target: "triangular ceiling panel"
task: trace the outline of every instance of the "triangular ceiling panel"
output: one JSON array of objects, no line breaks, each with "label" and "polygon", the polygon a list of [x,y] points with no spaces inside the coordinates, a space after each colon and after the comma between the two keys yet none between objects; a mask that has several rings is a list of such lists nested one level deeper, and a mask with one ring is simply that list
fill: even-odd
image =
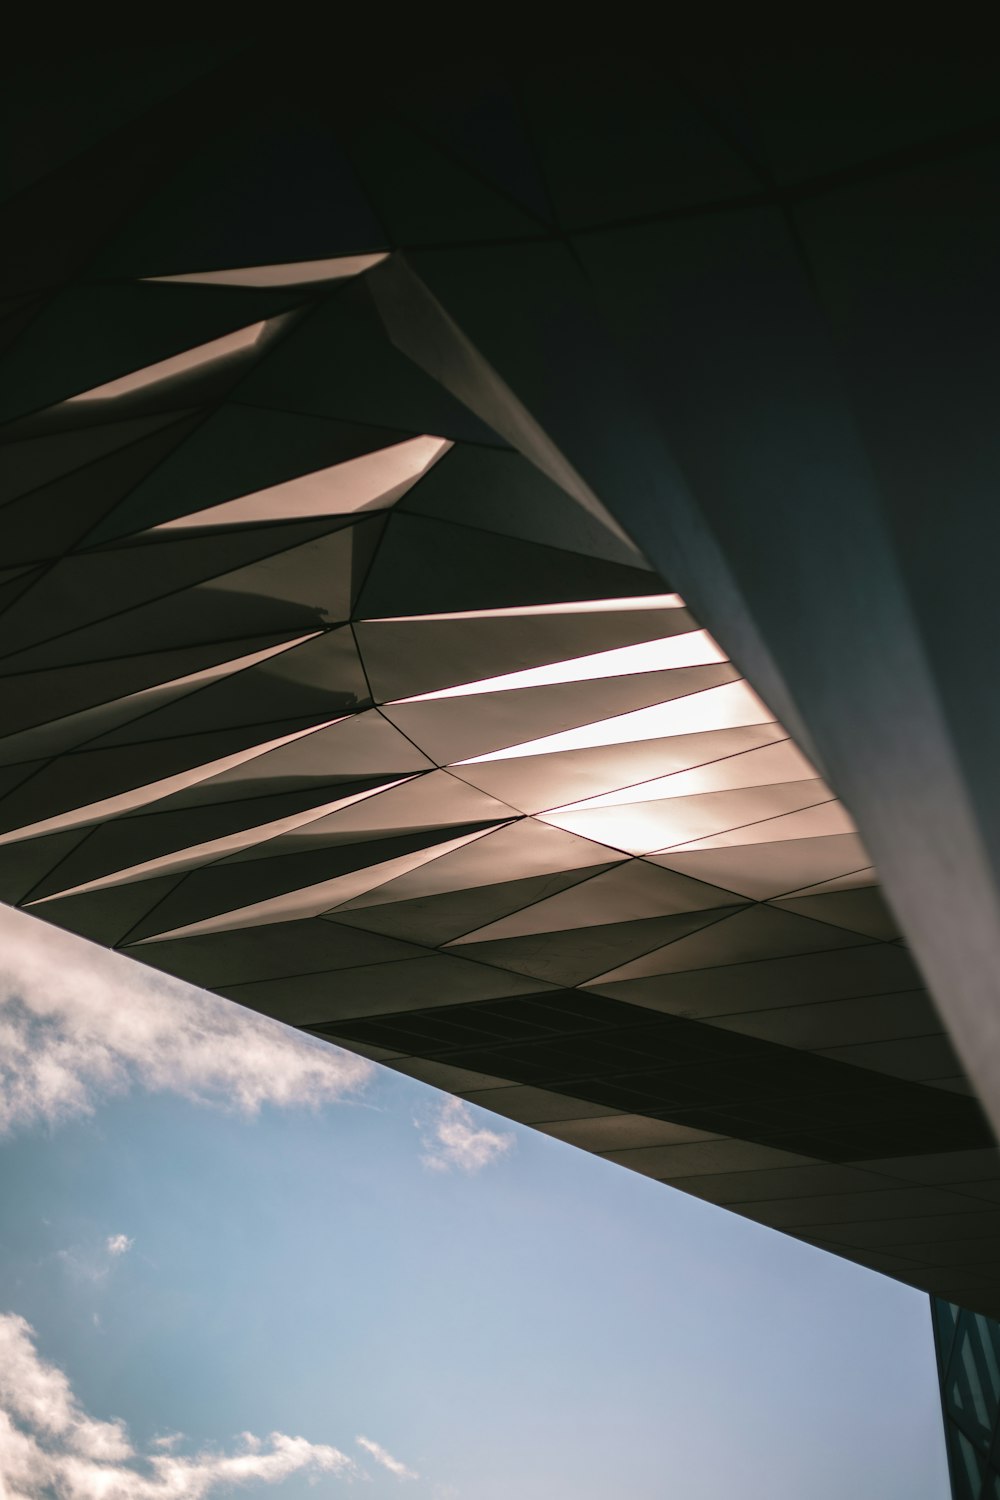
[{"label": "triangular ceiling panel", "polygon": [[290,974],[327,974],[350,963],[386,962],[419,955],[423,950],[416,945],[375,934],[348,934],[343,930],[316,917],[295,921],[183,939],[170,939],[143,945],[142,956],[144,961],[206,987],[279,979]]},{"label": "triangular ceiling panel", "polygon": [[226,859],[219,865],[187,874],[176,892],[149,921],[131,935],[130,942],[162,936],[176,937],[285,921],[319,915],[356,890],[386,879],[391,873],[384,868],[392,862],[391,874],[436,859],[445,846],[472,839],[491,825],[487,824],[464,828],[439,829],[353,843],[327,844],[317,849],[241,862]]},{"label": "triangular ceiling panel", "polygon": [[402,503],[401,510],[462,524],[627,565],[645,567],[641,552],[555,485],[518,453],[464,446],[457,449],[446,465],[438,465]]},{"label": "triangular ceiling panel", "polygon": [[821,781],[804,781],[707,793],[698,796],[661,798],[567,812],[559,809],[538,815],[546,822],[610,844],[636,855],[648,855],[662,849],[684,848],[693,840],[740,826],[748,816],[761,815],[777,818],[791,810],[822,805],[829,799],[829,791]]},{"label": "triangular ceiling panel", "polygon": [[75,829],[45,837],[0,847],[0,900],[15,906],[28,898],[36,885],[68,855],[87,835],[87,830]]},{"label": "triangular ceiling panel", "polygon": [[87,538],[91,545],[150,528],[189,514],[379,450],[405,440],[410,435],[381,428],[369,428],[294,413],[253,407],[230,401],[218,407],[172,457],[147,478]]},{"label": "triangular ceiling panel", "polygon": [[375,778],[282,792],[266,796],[177,807],[173,799],[160,800],[129,815],[89,828],[84,840],[43,879],[32,886],[31,899],[34,903],[63,893],[146,880],[208,864],[243,849],[267,853],[272,842],[290,829],[323,817],[332,808],[372,794],[383,784]]},{"label": "triangular ceiling panel", "polygon": [[[0,681],[3,687],[5,727],[11,730],[51,722],[199,672],[219,669],[235,657],[288,644],[299,637],[287,632],[262,636],[201,642],[179,650],[132,654],[88,661],[85,656],[66,665],[44,664],[41,670],[31,671],[17,656],[0,660]],[[78,643],[74,632],[50,644],[48,656],[71,652]]]},{"label": "triangular ceiling panel", "polygon": [[[688,612],[657,595],[636,601],[588,601],[573,607],[484,610],[446,614],[358,620],[354,627],[376,697],[380,703],[479,681],[486,677],[574,659],[602,651],[691,632],[695,628]],[[637,602],[641,607],[623,607]]]},{"label": "triangular ceiling panel", "polygon": [[483,923],[498,923],[509,914],[533,911],[533,903],[544,900],[555,892],[588,880],[608,867],[596,865],[558,874],[547,873],[518,880],[503,880],[483,886],[413,898],[389,904],[362,906],[339,906],[331,915],[338,922],[434,945],[458,942],[464,934],[477,931]]},{"label": "triangular ceiling panel", "polygon": [[[285,527],[253,528],[198,541],[162,539],[112,554],[95,552],[64,558],[11,614],[10,636],[21,648],[6,661],[7,670],[35,669],[114,655],[126,630],[132,647],[144,652],[165,651],[233,635],[301,635],[344,623],[382,533],[383,518],[376,516],[357,522],[340,518]],[[54,627],[65,623],[75,601],[83,617],[96,620],[60,634]],[[223,573],[214,571],[241,554],[254,558],[248,566]],[[117,603],[120,611],[102,619]],[[142,604],[143,590],[152,602]]]},{"label": "triangular ceiling panel", "polygon": [[361,279],[347,284],[319,302],[239,385],[238,398],[251,404],[347,422],[383,426],[417,435],[432,433],[458,441],[506,447],[494,432],[386,341],[383,324]]},{"label": "triangular ceiling panel", "polygon": [[434,1006],[456,1006],[554,989],[541,981],[441,953],[428,953],[425,957],[338,971],[335,984],[328,975],[313,975],[219,987],[219,992],[295,1025],[306,1027],[357,1015],[382,1015]]},{"label": "triangular ceiling panel", "polygon": [[362,274],[386,258],[388,251],[368,254],[339,256],[309,260],[289,260],[263,265],[252,266],[244,265],[230,268],[183,273],[147,278],[151,280],[185,284],[222,285],[252,287],[303,287],[318,288],[326,283],[336,282]]},{"label": "triangular ceiling panel", "polygon": [[[5,617],[4,640],[8,652],[25,652],[27,647],[71,632],[84,642],[83,632],[89,624],[147,605],[161,597],[213,582],[236,593],[252,594],[254,581],[246,570],[317,539],[336,549],[350,548],[350,538],[332,539],[346,524],[340,517],[325,521],[297,522],[285,527],[248,528],[237,533],[195,539],[167,534],[142,544],[62,558],[48,573],[42,583]],[[255,626],[220,633],[252,634]],[[34,657],[24,665],[45,664]],[[162,648],[181,643],[167,640],[162,643]],[[256,593],[266,593],[263,578]],[[269,628],[281,630],[282,620]],[[298,581],[299,572],[292,568],[292,577]]]},{"label": "triangular ceiling panel", "polygon": [[208,779],[177,795],[175,805],[193,805],[236,797],[261,796],[279,786],[287,790],[325,785],[332,780],[365,779],[377,776],[386,781],[401,779],[406,775],[434,769],[432,762],[376,711],[370,710],[342,718],[333,724],[284,741],[262,755],[256,765],[249,760],[219,772]]},{"label": "triangular ceiling panel", "polygon": [[856,834],[839,834],[834,836],[753,843],[691,853],[681,849],[654,857],[656,862],[668,868],[740,893],[757,901],[793,893],[818,882],[849,874],[866,866],[867,856]]},{"label": "triangular ceiling panel", "polygon": [[556,683],[510,691],[485,692],[423,701],[405,701],[385,704],[382,712],[439,763],[450,760],[457,763],[529,740],[540,739],[579,727],[695,694],[736,679],[735,670],[729,662],[683,669],[655,671],[589,681]]},{"label": "triangular ceiling panel", "polygon": [[10,562],[30,562],[52,556],[53,552],[75,547],[135,484],[158,466],[191,431],[199,417],[184,417],[165,426],[158,419],[155,425],[160,428],[52,482],[6,504],[3,522],[11,527],[12,543],[6,555]]},{"label": "triangular ceiling panel", "polygon": [[633,788],[661,775],[687,774],[690,770],[785,737],[780,725],[762,724],[707,732],[576,749],[467,763],[454,768],[454,773],[524,811],[535,814],[560,807],[567,793],[573,802]]},{"label": "triangular ceiling panel", "polygon": [[784,909],[883,940],[893,940],[899,936],[899,929],[878,888],[872,886],[863,889],[838,891],[782,899],[777,904]]},{"label": "triangular ceiling panel", "polygon": [[40,569],[29,566],[4,570],[0,582],[0,614],[20,597],[26,590],[30,588],[40,575]]},{"label": "triangular ceiling panel", "polygon": [[319,845],[351,843],[437,829],[444,830],[457,825],[496,824],[514,819],[517,815],[507,806],[453,778],[447,771],[440,770],[398,781],[373,795],[331,811],[325,816],[302,825],[276,838],[265,847],[232,857],[235,861],[258,857],[272,857],[315,848]]},{"label": "triangular ceiling panel", "polygon": [[549,894],[479,929],[471,930],[455,939],[456,945],[505,939],[638,920],[647,920],[734,904],[731,893],[665,871],[638,859],[619,863],[556,894]]},{"label": "triangular ceiling panel", "polygon": [[[49,703],[49,719],[0,738],[0,764],[38,756],[55,755],[83,747],[113,743],[119,733],[124,740],[152,738],[140,727],[146,720],[157,718],[159,711],[190,694],[199,692],[210,685],[240,674],[295,647],[295,640],[253,652],[237,655],[194,672],[183,675],[72,713],[60,712],[66,706],[54,697]],[[36,717],[41,718],[44,707],[44,689],[35,677],[35,688],[41,688],[36,705]],[[217,717],[210,727],[221,727]],[[197,728],[209,727],[202,719]]]},{"label": "triangular ceiling panel", "polygon": [[389,509],[435,465],[452,445],[446,440],[427,435],[404,440],[257,491],[159,524],[156,528],[158,532],[260,523],[322,516],[349,515]]},{"label": "triangular ceiling panel", "polygon": [[63,476],[84,468],[118,449],[123,448],[178,420],[176,412],[109,422],[96,425],[88,424],[0,445],[0,505],[51,483]]},{"label": "triangular ceiling panel", "polygon": [[181,877],[176,874],[115,890],[89,892],[53,901],[37,908],[37,912],[84,937],[109,947],[116,947],[124,941],[131,929],[171,891]]},{"label": "triangular ceiling panel", "polygon": [[[802,896],[829,892],[855,890],[876,886],[878,882],[877,874],[871,865],[854,869],[849,872],[798,890],[791,894]],[[853,838],[860,850],[860,840],[856,836],[844,836],[846,840]]]},{"label": "triangular ceiling panel", "polygon": [[52,299],[33,321],[29,332],[7,353],[11,373],[7,398],[0,406],[0,420],[7,421],[86,393],[283,313],[293,304],[288,293],[207,288],[187,289],[153,285],[109,285],[67,289]]},{"label": "triangular ceiling panel", "polygon": [[726,848],[827,837],[841,836],[854,831],[854,825],[843,805],[833,798],[820,795],[813,803],[800,809],[769,817],[762,822],[748,822],[721,832],[691,841],[684,847],[693,852],[708,849]]},{"label": "triangular ceiling panel", "polygon": [[545,874],[561,876],[572,871],[609,864],[614,854],[602,846],[527,819],[523,819],[490,832],[434,862],[433,866],[406,873],[345,905],[355,907],[401,901],[481,887],[503,869],[506,878],[523,879]]},{"label": "triangular ceiling panel", "polygon": [[252,659],[194,689],[192,697],[153,709],[125,726],[105,732],[97,742],[100,746],[142,742],[204,731],[313,715],[327,719],[355,713],[368,705],[367,686],[349,626],[315,635],[256,661]]},{"label": "triangular ceiling panel", "polygon": [[678,914],[621,923],[606,923],[555,932],[537,932],[523,936],[464,943],[460,950],[464,955],[546,981],[568,986],[584,983],[607,971],[609,966],[631,960],[700,929],[716,920],[721,912],[704,911]]},{"label": "triangular ceiling panel", "polygon": [[187,785],[203,780],[226,766],[256,758],[264,746],[313,730],[313,722],[261,724],[112,748],[86,749],[50,761],[19,786],[16,797],[0,799],[0,824],[5,838],[16,832],[55,832],[55,823],[70,824],[96,822],[105,817],[119,815],[158,800]]},{"label": "triangular ceiling panel", "polygon": [[763,907],[750,907],[712,923],[711,927],[690,937],[686,937],[599,977],[600,984],[703,968],[710,968],[771,957],[781,953],[799,953],[830,950],[871,940],[803,917]]},{"label": "triangular ceiling panel", "polygon": [[620,999],[635,1006],[683,1016],[711,1019],[788,1006],[861,998],[921,989],[920,977],[909,955],[899,945],[864,941],[859,937],[856,945],[756,958],[718,965],[658,973],[627,980],[599,980],[588,986],[588,991]]},{"label": "triangular ceiling panel", "polygon": [[654,575],[638,567],[613,563],[497,535],[486,536],[474,528],[398,512],[391,517],[380,556],[358,602],[361,617],[447,612],[481,608],[501,608],[584,599],[612,599],[644,594],[658,595],[663,587]]}]

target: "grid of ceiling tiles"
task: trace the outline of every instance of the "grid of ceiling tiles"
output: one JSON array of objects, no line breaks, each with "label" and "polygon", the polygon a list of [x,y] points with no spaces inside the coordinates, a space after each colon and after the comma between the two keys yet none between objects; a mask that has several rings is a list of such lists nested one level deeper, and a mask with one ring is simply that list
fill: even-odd
[{"label": "grid of ceiling tiles", "polygon": [[388,344],[364,282],[375,252],[329,260],[170,273],[114,287],[116,314],[99,337],[62,338],[51,358],[43,312],[31,327],[1,450],[3,736],[0,740],[0,896],[48,919],[642,1172],[955,1299],[1000,1306],[1000,1177],[994,1145],[878,892],[874,874],[847,814],[729,661],[600,507],[573,502]]}]

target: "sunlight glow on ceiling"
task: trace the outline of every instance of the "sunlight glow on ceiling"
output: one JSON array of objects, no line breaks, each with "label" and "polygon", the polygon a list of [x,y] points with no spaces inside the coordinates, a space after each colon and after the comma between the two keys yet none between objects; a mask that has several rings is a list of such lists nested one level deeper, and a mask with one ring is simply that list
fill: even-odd
[{"label": "sunlight glow on ceiling", "polygon": [[123,396],[193,370],[254,346],[267,326],[266,319],[129,373],[111,381],[68,398],[72,403]]},{"label": "sunlight glow on ceiling", "polygon": [[724,662],[728,660],[705,630],[686,633],[566,660],[398,700],[401,704],[528,688],[552,684],[591,680]]}]

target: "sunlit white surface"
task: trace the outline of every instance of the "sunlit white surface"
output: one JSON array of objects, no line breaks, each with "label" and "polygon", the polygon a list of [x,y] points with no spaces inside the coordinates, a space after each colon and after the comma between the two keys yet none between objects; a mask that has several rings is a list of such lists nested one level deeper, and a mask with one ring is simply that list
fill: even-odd
[{"label": "sunlit white surface", "polygon": [[762,820],[782,818],[786,813],[829,800],[830,794],[824,783],[815,778],[807,781],[713,792],[704,795],[572,811],[540,814],[542,821],[637,855],[688,845],[690,841],[749,824],[758,826]]},{"label": "sunlit white surface", "polygon": [[816,776],[815,768],[789,739],[775,744],[737,754],[613,791],[550,809],[551,813],[564,813],[664,799],[684,797],[717,791],[812,779]]},{"label": "sunlit white surface", "polygon": [[280,287],[343,279],[360,274],[387,258],[388,251],[371,254],[346,256],[324,259],[220,270],[192,272],[141,278],[149,282],[239,286],[255,288]]},{"label": "sunlit white surface", "polygon": [[773,722],[773,716],[745,681],[738,681],[545,737],[455,763],[463,765],[584,748],[626,743],[676,735]]},{"label": "sunlit white surface", "polygon": [[684,608],[686,604],[678,593],[660,595],[534,605],[389,617],[371,617],[367,623],[394,623],[434,621],[454,621],[480,619],[518,618],[544,615],[613,613]]},{"label": "sunlit white surface", "polygon": [[801,840],[855,833],[855,827],[844,805],[832,798],[832,793],[822,804],[774,818],[740,827],[689,843],[684,846],[687,851],[715,849],[788,840]]},{"label": "sunlit white surface", "polygon": [[705,630],[640,643],[541,666],[397,700],[402,703],[420,702],[563,683],[591,680],[724,662],[726,658]]},{"label": "sunlit white surface", "polygon": [[452,441],[431,436],[420,436],[212,507],[165,521],[151,530],[159,532],[195,527],[240,524],[353,513],[369,508],[387,507],[395,502],[451,448]]}]

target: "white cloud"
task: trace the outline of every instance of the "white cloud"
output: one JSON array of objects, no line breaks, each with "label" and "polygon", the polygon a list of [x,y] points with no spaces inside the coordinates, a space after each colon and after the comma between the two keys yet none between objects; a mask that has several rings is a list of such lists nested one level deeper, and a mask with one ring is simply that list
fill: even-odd
[{"label": "white cloud", "polygon": [[77,1282],[98,1284],[106,1280],[109,1274],[109,1262],[106,1253],[94,1251],[92,1247],[78,1248],[60,1248],[54,1252],[54,1258],[67,1275]]},{"label": "white cloud", "polygon": [[352,1478],[358,1471],[352,1459],[334,1447],[275,1432],[264,1441],[247,1432],[241,1436],[239,1448],[233,1452],[201,1451],[187,1456],[173,1452],[177,1439],[156,1440],[153,1453],[137,1454],[121,1421],[101,1422],[89,1417],[78,1403],[64,1373],[38,1356],[32,1328],[21,1316],[0,1314],[0,1495],[7,1500],[37,1500],[42,1494],[57,1500],[199,1500],[217,1490],[250,1483],[278,1483],[295,1473]]},{"label": "white cloud", "polygon": [[373,1072],[372,1064],[221,999],[5,907],[0,907],[0,941],[5,969],[0,974],[0,1135],[35,1123],[54,1123],[89,1113],[103,1099],[138,1084],[253,1115],[262,1105],[317,1106],[343,1097],[366,1082]]},{"label": "white cloud", "polygon": [[115,1262],[133,1248],[134,1240],[125,1234],[116,1234],[109,1237],[100,1245],[89,1244],[60,1248],[54,1252],[54,1257],[68,1275],[79,1281],[98,1284],[107,1280]]},{"label": "white cloud", "polygon": [[394,1457],[378,1443],[364,1436],[358,1435],[355,1442],[368,1452],[375,1461],[401,1480],[416,1479],[420,1476],[399,1460]]},{"label": "white cloud", "polygon": [[446,1171],[456,1168],[467,1173],[476,1173],[508,1152],[514,1146],[515,1136],[510,1132],[499,1132],[483,1127],[477,1128],[471,1109],[463,1100],[450,1096],[442,1102],[423,1138],[426,1154],[420,1157],[425,1166],[436,1171]]}]

